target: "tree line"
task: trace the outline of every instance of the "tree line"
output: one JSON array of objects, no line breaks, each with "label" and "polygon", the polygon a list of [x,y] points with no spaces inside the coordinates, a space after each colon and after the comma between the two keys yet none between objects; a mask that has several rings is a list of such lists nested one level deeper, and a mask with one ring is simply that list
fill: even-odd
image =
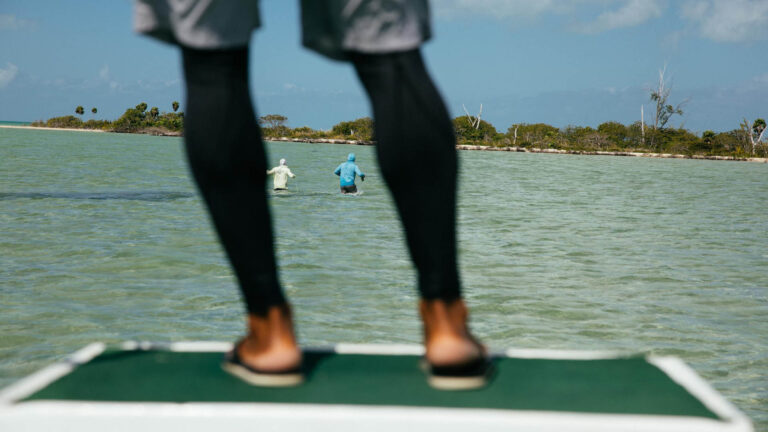
[{"label": "tree line", "polygon": [[[768,157],[768,144],[763,140],[766,124],[765,119],[759,118],[750,123],[745,119],[738,129],[719,133],[708,130],[699,135],[682,128],[665,127],[668,119],[654,125],[643,125],[641,121],[627,125],[614,121],[605,122],[596,127],[568,126],[560,128],[544,123],[529,124],[525,123],[514,124],[505,131],[498,131],[495,126],[484,120],[473,118],[469,115],[453,118],[453,124],[458,144],[567,150],[594,151],[651,152],[695,155],[752,156]],[[259,118],[266,137],[284,137],[301,139],[336,138],[352,140],[375,141],[373,120],[368,117],[338,123],[329,131],[316,130],[306,127],[291,128],[287,126],[287,117],[273,114]]]},{"label": "tree line", "polygon": [[[74,111],[79,117],[71,115],[51,118],[45,121],[32,121],[31,126],[53,127],[61,128],[97,129],[112,132],[135,133],[145,133],[165,135],[181,135],[183,131],[184,112],[178,112],[180,105],[178,101],[171,102],[172,112],[163,112],[157,107],[149,107],[144,101],[132,108],[128,108],[118,119],[112,121],[93,118],[83,121],[82,117],[85,112],[84,106],[78,105]],[[99,110],[94,107],[90,110],[94,117]]]},{"label": "tree line", "polygon": [[[641,120],[628,125],[613,121],[602,123],[597,128],[577,126],[556,127],[545,123],[524,123],[512,124],[505,132],[497,130],[495,126],[481,118],[482,104],[478,116],[471,116],[464,106],[465,115],[452,119],[458,144],[585,151],[651,152],[693,155],[752,156],[768,156],[768,144],[763,139],[766,132],[766,120],[758,118],[751,122],[744,118],[738,129],[717,133],[709,129],[698,135],[681,127],[677,128],[667,126],[674,116],[682,116],[687,100],[674,104],[670,102],[672,87],[669,83],[665,67],[659,70],[658,84],[649,89],[650,101],[655,109],[651,121],[646,124],[644,110],[641,104]],[[373,121],[367,117],[337,124],[329,131],[319,131],[304,127],[292,129],[286,126],[287,118],[277,114],[270,114],[259,119],[266,136],[297,138],[342,138],[368,141],[373,140]]]},{"label": "tree line", "polygon": [[762,139],[766,128],[766,121],[760,117],[750,124],[745,118],[739,128],[724,132],[704,131],[700,136],[683,128],[653,127],[645,126],[640,121],[627,125],[613,121],[602,123],[597,128],[577,126],[555,127],[544,123],[528,124],[524,123],[511,125],[506,132],[500,132],[491,124],[482,119],[478,128],[471,127],[471,121],[465,117],[457,117],[453,121],[458,143],[463,144],[478,144],[502,147],[548,148],[552,149],[586,151],[654,152],[693,155],[754,156],[768,157],[768,144]]},{"label": "tree line", "polygon": [[[651,100],[657,102],[657,112],[651,125],[640,121],[627,125],[614,121],[605,122],[596,127],[568,126],[560,128],[544,123],[515,123],[505,131],[498,131],[496,127],[487,121],[467,115],[454,118],[453,124],[458,144],[586,151],[621,151],[670,153],[693,155],[752,156],[768,157],[768,144],[764,139],[766,132],[766,121],[760,117],[751,122],[744,119],[737,129],[723,132],[705,131],[700,135],[682,128],[666,127],[672,115],[682,114],[681,104],[674,106],[667,104],[668,89],[661,89],[651,93]],[[184,112],[178,112],[179,103],[175,101],[171,104],[172,112],[162,112],[156,107],[149,108],[144,102],[126,110],[124,114],[115,121],[90,119],[86,121],[72,115],[52,118],[46,121],[33,122],[31,126],[96,129],[117,132],[181,135],[183,131]],[[265,137],[284,137],[298,139],[340,139],[366,141],[374,141],[374,122],[369,116],[336,124],[329,130],[316,130],[306,126],[289,128],[287,117],[279,114],[270,114],[257,118]],[[76,106],[75,113],[81,118],[85,111],[82,106]],[[94,107],[90,110],[94,116],[99,111]]]}]

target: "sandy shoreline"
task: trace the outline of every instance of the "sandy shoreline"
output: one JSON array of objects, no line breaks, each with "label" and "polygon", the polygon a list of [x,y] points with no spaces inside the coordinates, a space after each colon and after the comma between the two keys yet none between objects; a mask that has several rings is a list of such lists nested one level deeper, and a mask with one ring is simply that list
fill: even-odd
[{"label": "sandy shoreline", "polygon": [[264,137],[264,141],[283,142],[292,142],[315,143],[345,144],[352,145],[372,146],[376,144],[376,141],[354,140],[350,140],[327,138],[300,138],[278,137]]},{"label": "sandy shoreline", "polygon": [[0,128],[19,129],[42,130],[65,131],[91,132],[96,132],[101,133],[106,132],[102,130],[92,129],[65,128],[43,127],[32,126],[12,125],[0,125]]},{"label": "sandy shoreline", "polygon": [[[698,155],[690,155],[659,153],[625,152],[565,150],[516,147],[498,147],[475,145],[456,145],[457,150],[488,151],[537,153],[583,155],[638,157],[674,159],[715,160],[724,161],[740,161],[747,162],[768,163],[768,158],[757,158],[753,157],[743,158],[728,156]],[[323,143],[370,146],[375,145],[375,141],[333,139],[327,138],[300,138],[278,137],[265,137],[264,141],[286,142]],[[42,130],[65,131],[94,132],[103,133],[103,130],[87,129],[42,127],[11,125],[0,125],[0,128]]]},{"label": "sandy shoreline", "polygon": [[[486,151],[514,152],[560,154],[614,156],[677,159],[686,159],[709,160],[754,162],[763,163],[768,163],[768,158],[741,158],[730,156],[698,155],[691,155],[656,153],[630,152],[596,151],[564,150],[531,148],[521,147],[499,147],[475,145],[456,145],[457,150]],[[316,139],[306,138],[308,139],[281,137],[265,137],[265,141],[287,142],[324,143],[359,145],[375,145],[374,141],[327,139],[322,138]]]},{"label": "sandy shoreline", "polygon": [[515,147],[497,147],[473,145],[457,145],[457,149],[462,150],[501,151],[515,152],[561,154],[582,155],[616,156],[658,158],[673,159],[719,160],[720,161],[738,161],[747,162],[768,163],[768,158],[747,157],[743,158],[731,156],[701,155],[688,155],[678,154],[656,153],[630,152],[597,151],[564,150]]}]

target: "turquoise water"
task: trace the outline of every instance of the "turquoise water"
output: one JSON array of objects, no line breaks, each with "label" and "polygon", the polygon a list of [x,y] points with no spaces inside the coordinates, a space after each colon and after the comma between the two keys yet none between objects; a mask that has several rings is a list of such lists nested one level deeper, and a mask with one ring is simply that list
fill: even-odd
[{"label": "turquoise water", "polygon": [[[493,348],[609,349],[679,356],[756,421],[759,431],[768,428],[768,164],[488,152],[460,152],[462,167],[459,220],[462,273],[475,331]],[[231,275],[185,167],[178,138],[0,128],[0,387],[92,341],[157,340],[234,340],[243,331],[242,306]],[[272,164],[284,156],[297,176],[292,193],[271,196],[282,281],[294,304],[300,339],[305,344],[347,342],[420,342],[413,274],[393,207],[380,177],[370,147],[272,142],[269,146]],[[360,197],[341,197],[333,171],[350,150],[357,153],[360,167],[368,174]]]}]

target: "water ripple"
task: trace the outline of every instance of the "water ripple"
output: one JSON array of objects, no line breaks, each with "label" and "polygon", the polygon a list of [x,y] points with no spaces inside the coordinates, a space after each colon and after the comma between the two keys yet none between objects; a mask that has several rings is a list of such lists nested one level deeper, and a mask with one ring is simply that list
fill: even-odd
[{"label": "water ripple", "polygon": [[[459,248],[465,294],[472,309],[473,328],[492,347],[603,349],[679,356],[754,419],[758,429],[768,430],[768,319],[768,215],[768,165],[693,161],[503,153],[460,152],[462,175],[459,198]],[[179,140],[118,134],[51,133],[0,129],[0,202],[0,329],[0,387],[94,340],[116,342],[128,339],[169,340],[235,340],[243,330],[243,308],[233,278],[184,165]],[[374,162],[374,148],[355,148],[359,163],[370,179],[360,185],[365,193],[358,197],[341,197],[333,170],[347,156],[349,146],[290,143],[270,144],[271,162],[287,157],[296,176],[288,193],[269,194],[281,280],[293,303],[301,343],[370,342],[421,342],[416,306],[415,275],[394,208]]]}]

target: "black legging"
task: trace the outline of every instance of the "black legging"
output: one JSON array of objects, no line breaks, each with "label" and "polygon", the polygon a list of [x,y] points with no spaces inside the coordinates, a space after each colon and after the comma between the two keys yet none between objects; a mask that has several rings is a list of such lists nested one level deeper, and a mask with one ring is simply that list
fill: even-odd
[{"label": "black legging", "polygon": [[[248,48],[212,51],[183,48],[183,59],[187,96],[185,115],[185,142],[189,164],[240,285],[249,312],[262,316],[270,307],[286,303],[277,275],[270,216],[265,191],[266,158],[249,91],[248,80]],[[405,229],[409,250],[419,275],[419,288],[422,298],[452,300],[460,297],[460,286],[456,260],[455,212],[457,159],[452,125],[446,109],[423,64],[418,50],[403,53],[380,55],[351,54],[358,74],[369,95],[374,112],[378,159],[384,178],[392,193]]]}]

